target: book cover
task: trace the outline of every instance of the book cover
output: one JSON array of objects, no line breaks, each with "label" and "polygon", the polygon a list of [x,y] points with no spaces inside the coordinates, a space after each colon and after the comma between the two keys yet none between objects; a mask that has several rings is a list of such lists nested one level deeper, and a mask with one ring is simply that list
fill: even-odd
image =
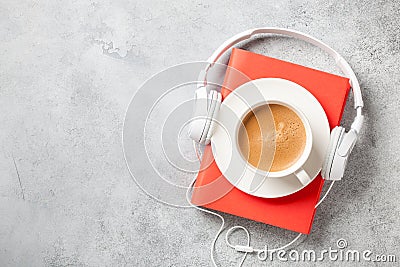
[{"label": "book cover", "polygon": [[[307,89],[321,104],[327,116],[331,129],[339,124],[350,88],[349,79],[339,76],[277,59],[257,54],[240,49],[233,49],[230,58],[228,66],[243,73],[252,80],[263,78],[282,78],[296,83]],[[319,199],[324,181],[319,174],[312,182],[303,189],[291,195],[279,198],[269,199],[252,196],[234,188],[220,198],[204,206],[204,207],[261,222],[297,232],[308,234],[310,233],[313,220],[316,211],[315,206]],[[211,146],[206,146],[195,186],[200,187],[211,183],[222,175],[215,162],[212,153]],[[235,77],[236,71],[232,71],[228,68],[221,91],[223,99],[234,89],[248,81]],[[192,203],[198,205],[204,202],[208,195],[212,195],[216,193],[208,191],[206,186],[201,189],[195,188],[192,197]],[[220,183],[229,183],[225,178],[217,180]]]}]

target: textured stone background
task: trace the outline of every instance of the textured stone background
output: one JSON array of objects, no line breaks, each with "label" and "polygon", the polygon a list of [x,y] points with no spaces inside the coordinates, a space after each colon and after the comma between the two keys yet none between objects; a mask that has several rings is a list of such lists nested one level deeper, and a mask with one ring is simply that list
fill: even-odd
[{"label": "textured stone background", "polygon": [[[352,154],[344,181],[339,183],[317,213],[311,236],[303,239],[296,248],[321,250],[335,245],[337,239],[346,238],[350,248],[397,255],[399,262],[399,173],[399,145],[400,27],[400,5],[398,1],[264,1],[140,1],[130,0],[96,1],[2,1],[0,5],[0,227],[0,266],[210,266],[209,245],[219,226],[218,219],[191,209],[178,209],[161,204],[146,196],[132,180],[124,162],[121,141],[124,113],[135,90],[151,75],[171,65],[188,61],[206,59],[217,46],[230,36],[248,28],[267,25],[292,28],[312,34],[336,48],[353,66],[360,79],[365,99],[366,124],[360,141]],[[306,44],[284,38],[271,38],[246,44],[247,49],[330,71],[336,71],[324,54]],[[240,224],[250,228],[253,246],[282,244],[294,237],[294,233],[227,215],[228,226]],[[222,266],[235,266],[240,256],[227,247],[221,238],[217,244],[217,259]],[[244,266],[262,266],[255,256],[249,256]],[[348,114],[343,120],[348,124],[352,110],[347,108]],[[243,233],[236,233],[233,239],[239,240]],[[331,265],[346,265],[325,261]]]}]

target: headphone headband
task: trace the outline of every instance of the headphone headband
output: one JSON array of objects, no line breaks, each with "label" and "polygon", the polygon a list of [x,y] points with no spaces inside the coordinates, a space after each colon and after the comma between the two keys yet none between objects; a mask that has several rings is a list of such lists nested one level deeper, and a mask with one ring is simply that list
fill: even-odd
[{"label": "headphone headband", "polygon": [[329,46],[321,41],[307,34],[302,33],[298,31],[282,28],[267,27],[265,28],[257,28],[248,30],[238,34],[225,41],[221,46],[216,49],[214,53],[210,56],[208,60],[209,64],[206,68],[205,73],[205,78],[208,71],[217,61],[224,53],[238,43],[242,41],[250,38],[258,34],[277,34],[289,36],[304,41],[320,48],[326,52],[335,59],[336,64],[340,69],[350,80],[350,85],[351,85],[354,97],[354,107],[357,111],[357,117],[361,115],[361,110],[363,106],[363,103],[361,91],[359,83],[354,72],[350,66],[344,58],[337,52]]},{"label": "headphone headband", "polygon": [[[362,95],[357,77],[351,67],[343,57],[329,46],[321,41],[307,34],[292,30],[281,28],[256,28],[237,34],[223,43],[211,56],[207,61],[208,63],[204,71],[200,74],[198,88],[196,91],[196,101],[201,100],[206,104],[202,105],[198,104],[195,105],[195,118],[201,118],[192,122],[190,134],[191,138],[196,141],[204,144],[208,144],[212,135],[213,130],[213,120],[218,114],[219,107],[214,104],[215,98],[212,93],[216,90],[212,90],[207,94],[207,75],[209,71],[225,52],[238,43],[251,37],[258,34],[280,34],[299,39],[318,47],[326,52],[335,59],[336,64],[344,74],[349,78],[354,98],[354,107],[356,111],[356,115],[352,124],[348,132],[341,126],[337,126],[332,130],[328,156],[325,161],[322,169],[323,177],[330,180],[340,180],[343,176],[348,157],[356,142],[362,126],[364,117],[362,113],[363,104]],[[216,101],[220,103],[220,97]]]}]

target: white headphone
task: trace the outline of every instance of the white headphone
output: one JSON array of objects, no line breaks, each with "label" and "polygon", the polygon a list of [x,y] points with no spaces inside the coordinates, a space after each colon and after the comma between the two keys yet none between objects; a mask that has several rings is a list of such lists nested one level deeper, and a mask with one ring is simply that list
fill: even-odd
[{"label": "white headphone", "polygon": [[355,74],[343,57],[330,47],[321,41],[307,34],[292,30],[281,28],[257,28],[242,32],[225,41],[207,60],[208,64],[201,76],[202,77],[195,93],[195,104],[193,120],[191,122],[189,135],[195,141],[202,144],[208,144],[211,138],[222,99],[221,94],[217,91],[213,89],[207,92],[207,76],[208,72],[222,55],[228,50],[238,43],[259,34],[277,34],[284,35],[299,39],[319,47],[333,57],[341,71],[350,79],[350,83],[354,97],[354,107],[356,111],[356,115],[349,131],[347,133],[344,128],[340,126],[335,127],[331,133],[330,143],[328,149],[321,173],[323,178],[327,180],[340,180],[343,176],[348,158],[356,142],[362,126],[364,118],[362,114],[363,103],[362,96],[359,84]]}]

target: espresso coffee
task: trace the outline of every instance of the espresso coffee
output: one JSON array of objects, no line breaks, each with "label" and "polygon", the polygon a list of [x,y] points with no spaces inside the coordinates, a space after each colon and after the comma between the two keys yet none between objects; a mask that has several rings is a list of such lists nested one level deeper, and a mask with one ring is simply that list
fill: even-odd
[{"label": "espresso coffee", "polygon": [[306,132],[305,127],[300,117],[291,108],[278,104],[270,104],[256,108],[244,118],[242,126],[239,130],[238,142],[243,157],[253,166],[261,170],[275,172],[285,170],[291,166],[301,157],[306,145]]}]

